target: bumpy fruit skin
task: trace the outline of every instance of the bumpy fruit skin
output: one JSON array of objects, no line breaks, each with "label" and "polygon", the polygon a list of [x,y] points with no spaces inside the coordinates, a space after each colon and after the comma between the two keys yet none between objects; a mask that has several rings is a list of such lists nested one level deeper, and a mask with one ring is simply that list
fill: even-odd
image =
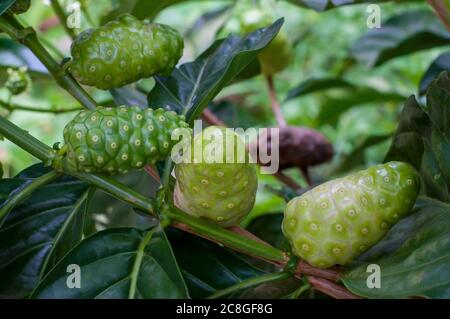
[{"label": "bumpy fruit skin", "polygon": [[[287,67],[291,62],[293,58],[293,49],[285,33],[281,30],[271,42],[258,56],[261,66],[262,72],[267,75],[272,75],[281,71]],[[240,19],[241,29],[243,33],[249,33],[261,28],[270,26],[274,22],[271,14],[260,8],[256,7],[254,8],[243,12],[243,13]]]},{"label": "bumpy fruit skin", "polygon": [[419,191],[420,181],[419,177],[410,165],[402,162],[391,162],[374,166],[346,177],[333,180],[323,184],[290,201],[286,207],[282,226],[283,232],[290,242],[294,253],[312,265],[321,268],[327,268],[337,264],[346,265],[363,252],[376,243],[383,237],[392,225],[411,211]]},{"label": "bumpy fruit skin", "polygon": [[[257,176],[255,164],[249,162],[247,153],[238,158],[236,151],[238,147],[245,147],[240,137],[231,130],[216,126],[211,126],[195,136],[190,148],[204,150],[211,147],[223,150],[223,163],[215,163],[202,161],[202,152],[191,152],[191,163],[178,163],[175,167],[175,173],[177,180],[174,197],[174,201],[179,208],[194,216],[208,219],[223,227],[229,227],[238,223],[254,206],[257,187]],[[206,137],[210,134],[222,134],[224,142],[211,141]],[[235,151],[232,151],[233,146]]]},{"label": "bumpy fruit skin", "polygon": [[31,5],[31,0],[18,0],[8,9],[8,13],[11,14],[21,14],[27,12]]},{"label": "bumpy fruit skin", "polygon": [[5,83],[6,88],[9,90],[12,95],[17,95],[23,93],[27,88],[30,80],[27,74],[27,69],[26,67],[22,67],[18,69],[16,69],[8,68],[7,73],[8,71],[8,78],[6,82]]},{"label": "bumpy fruit skin", "polygon": [[94,86],[100,89],[110,89],[123,86],[143,78],[147,78],[156,74],[169,74],[173,69],[182,55],[184,45],[182,37],[176,30],[169,26],[161,24],[151,23],[147,20],[141,21],[130,15],[126,14],[96,29],[88,29],[78,35],[71,47],[71,51],[73,59],[70,63],[70,69],[75,78],[85,85]]},{"label": "bumpy fruit skin", "polygon": [[65,159],[65,165],[70,169],[82,172],[93,173],[107,173],[111,174],[124,173],[131,169],[138,169],[148,164],[153,164],[169,155],[174,144],[179,142],[171,139],[172,132],[178,128],[188,128],[188,124],[184,122],[184,117],[161,109],[156,110],[150,109],[143,110],[136,106],[130,107],[121,106],[116,108],[99,107],[92,111],[82,111],[72,120],[66,126],[64,130],[64,138],[67,148],[67,155]]}]

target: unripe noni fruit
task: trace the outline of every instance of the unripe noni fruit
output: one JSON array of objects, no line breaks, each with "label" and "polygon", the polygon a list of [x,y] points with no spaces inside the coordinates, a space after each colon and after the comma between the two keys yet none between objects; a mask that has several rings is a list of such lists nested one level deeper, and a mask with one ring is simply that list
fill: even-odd
[{"label": "unripe noni fruit", "polygon": [[187,213],[194,216],[208,219],[223,227],[235,225],[253,208],[257,189],[257,178],[256,165],[251,163],[243,141],[233,130],[216,126],[211,126],[195,136],[185,156],[185,162],[175,165],[175,173],[177,180],[174,197],[176,205]]},{"label": "unripe noni fruit", "polygon": [[70,69],[75,78],[84,84],[96,87],[100,89],[110,89],[120,87],[138,80],[160,74],[167,75],[171,72],[182,55],[183,49],[183,40],[180,34],[170,26],[150,22],[146,20],[141,21],[129,14],[125,14],[115,20],[111,21],[96,29],[88,29],[78,35],[71,47],[71,51],[73,59],[70,63]]},{"label": "unripe noni fruit", "polygon": [[171,139],[172,132],[177,129],[189,127],[184,120],[184,116],[180,116],[172,111],[146,109],[144,110],[136,106],[130,107],[121,106],[112,108],[99,107],[95,110],[82,111],[72,120],[66,126],[64,130],[64,139],[67,149],[67,155],[65,159],[65,164],[68,168],[78,171],[90,173],[124,173],[131,169],[138,169],[148,164],[153,164],[169,155],[172,148],[178,141]]},{"label": "unripe noni fruit", "polygon": [[17,95],[23,93],[27,88],[30,81],[30,79],[28,75],[27,74],[27,69],[26,67],[22,67],[18,69],[7,68],[8,77],[5,83],[5,87],[9,90],[12,95]]},{"label": "unripe noni fruit", "polygon": [[[280,31],[267,47],[262,50],[258,57],[261,65],[262,72],[267,75],[272,75],[286,68],[291,62],[293,58],[293,49],[291,44],[289,41],[287,36],[283,30]],[[244,33],[249,33],[261,28],[270,26],[274,21],[272,15],[261,7],[255,7],[249,10],[245,10],[240,17],[241,31]]]},{"label": "unripe noni fruit", "polygon": [[393,224],[410,212],[418,195],[420,180],[419,176],[410,165],[402,162],[390,162],[385,164],[377,165],[350,175],[327,182],[291,200],[286,207],[282,226],[284,234],[291,244],[294,254],[302,258],[312,265],[321,268],[326,268],[337,264],[346,265],[381,239]]}]

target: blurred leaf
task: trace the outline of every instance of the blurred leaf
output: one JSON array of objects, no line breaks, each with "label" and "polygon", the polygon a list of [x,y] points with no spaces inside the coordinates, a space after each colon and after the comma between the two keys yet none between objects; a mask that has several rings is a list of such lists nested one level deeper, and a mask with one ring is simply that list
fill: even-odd
[{"label": "blurred leaf", "polygon": [[224,101],[210,103],[208,107],[213,113],[229,127],[238,127],[246,129],[246,128],[255,127],[259,125],[258,119],[254,118],[243,106],[239,105],[227,100],[222,100]]},{"label": "blurred leaf", "polygon": [[[423,197],[416,204],[414,214],[402,220],[394,226],[382,240],[359,258],[352,268],[346,272],[343,278],[343,282],[349,290],[358,295],[373,298],[401,298],[413,296],[419,296],[431,298],[450,298],[450,257],[448,253],[450,249],[450,204]],[[366,267],[370,264],[376,264],[380,266],[381,272],[381,287],[377,289],[368,288],[367,281],[369,274]]]},{"label": "blurred leaf", "polygon": [[211,11],[209,11],[201,15],[195,22],[192,27],[189,28],[185,34],[186,37],[190,37],[201,31],[213,21],[214,21],[220,18],[232,8],[232,5],[226,5],[226,6],[215,9]]},{"label": "blurred leaf", "polygon": [[[132,298],[146,299],[155,298],[187,298],[188,296],[184,282],[172,253],[171,248],[163,231],[159,229],[153,229],[149,231],[142,231],[131,228],[116,228],[97,233],[83,241],[70,252],[44,279],[33,293],[32,298],[96,298],[100,299],[107,298],[119,299]],[[74,264],[79,265],[81,273],[81,289],[70,289],[67,285],[68,276],[67,267]]]},{"label": "blurred leaf", "polygon": [[397,103],[403,102],[406,98],[405,96],[391,92],[383,92],[373,88],[367,87],[356,87],[346,89],[336,90],[322,96],[321,95],[322,101],[318,118],[320,124],[327,124],[336,125],[341,115],[352,107],[359,106],[366,104],[382,103],[392,102]]},{"label": "blurred leaf", "polygon": [[148,94],[148,101],[150,106],[163,106],[167,109],[173,110],[181,114],[187,114],[187,118],[189,122],[193,121],[219,92],[225,86],[249,64],[265,46],[267,46],[276,35],[281,27],[284,19],[280,19],[271,26],[267,28],[261,29],[242,37],[231,36],[223,40],[217,41],[193,62],[184,64],[174,71],[170,77],[155,77],[156,84],[153,90]]},{"label": "blurred leaf", "polygon": [[339,88],[353,88],[354,85],[341,78],[310,78],[301,83],[289,91],[287,96],[285,100],[288,100],[312,93],[325,90]]},{"label": "blurred leaf", "polygon": [[19,44],[12,40],[8,38],[0,38],[0,67],[15,67],[26,66],[30,72],[35,72],[44,74],[48,74],[48,72],[44,65],[43,65],[29,49],[24,46]]},{"label": "blurred leaf", "polygon": [[16,0],[2,0],[2,2],[0,4],[0,15],[4,13]]},{"label": "blurred leaf", "polygon": [[[25,201],[14,208],[6,219],[4,224],[0,230],[0,298],[22,298],[27,296],[34,288],[42,277],[76,244],[81,240],[82,235],[87,195],[87,185],[82,182],[63,176],[60,180],[42,187],[34,192]],[[0,180],[0,201],[4,202],[7,198],[24,187],[31,179],[50,171],[39,164],[33,166],[17,177]],[[38,176],[26,177],[34,174]]]},{"label": "blurred leaf", "polygon": [[135,106],[139,106],[142,108],[146,108],[148,105],[146,97],[144,93],[138,91],[133,85],[127,86],[110,90],[110,92],[117,106],[118,105]]},{"label": "blurred leaf", "polygon": [[218,245],[175,229],[169,229],[167,233],[183,275],[187,284],[190,295],[193,299],[200,298],[204,298],[219,290],[224,289],[230,286],[256,276],[263,274],[264,272],[248,264],[244,261],[234,252]]},{"label": "blurred leaf", "polygon": [[389,60],[397,57],[409,54],[422,50],[428,49],[439,46],[450,44],[450,34],[431,10],[421,10],[406,12],[392,17],[383,23],[381,28],[377,29],[372,29],[355,42],[351,50],[350,54],[360,62],[365,64],[370,67],[380,65]]},{"label": "blurred leaf", "polygon": [[392,137],[392,134],[386,134],[384,135],[376,135],[367,137],[348,154],[346,154],[337,167],[334,171],[334,174],[340,174],[345,173],[357,167],[364,166],[365,162],[365,157],[364,157],[366,149],[372,146],[376,145],[385,141]]},{"label": "blurred leaf", "polygon": [[[323,11],[336,8],[342,6],[346,5],[370,3],[378,3],[392,1],[392,0],[286,0],[292,3],[300,6],[310,8],[320,12]],[[419,1],[421,0],[401,0],[401,2],[412,2]],[[400,2],[400,0],[393,0],[394,1]]]},{"label": "blurred leaf", "polygon": [[436,60],[435,59],[432,63],[421,79],[419,88],[419,92],[421,95],[425,94],[428,87],[437,76],[443,71],[450,71],[450,52],[441,54]]},{"label": "blurred leaf", "polygon": [[444,72],[428,87],[427,100],[427,106],[422,108],[417,103],[414,97],[410,97],[405,104],[404,108],[400,117],[400,122],[396,132],[390,149],[386,157],[386,161],[391,160],[402,160],[411,163],[420,173],[424,182],[425,188],[425,192],[429,197],[438,199],[446,202],[450,202],[450,196],[449,192],[450,182],[450,169],[449,165],[450,150],[450,146],[448,138],[450,135],[450,81],[448,72]]},{"label": "blurred leaf", "polygon": [[302,284],[302,281],[294,277],[291,277],[283,279],[269,282],[265,283],[246,289],[235,296],[235,298],[244,299],[279,299],[290,298],[291,294],[297,290]]}]

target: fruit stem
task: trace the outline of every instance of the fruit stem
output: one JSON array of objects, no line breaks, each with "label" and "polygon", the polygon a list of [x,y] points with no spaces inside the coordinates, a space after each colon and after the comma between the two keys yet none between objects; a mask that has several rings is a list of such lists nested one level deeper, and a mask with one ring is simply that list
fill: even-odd
[{"label": "fruit stem", "polygon": [[276,273],[270,273],[250,278],[250,279],[240,282],[234,285],[228,287],[222,290],[218,290],[213,294],[206,298],[208,299],[216,299],[221,298],[232,293],[261,284],[269,282],[288,278],[293,275],[286,272],[280,272]]},{"label": "fruit stem", "polygon": [[67,18],[66,14],[58,1],[59,0],[51,0],[51,4],[53,9],[55,13],[58,17],[60,21],[60,23],[64,28],[67,33],[72,39],[72,40],[76,38],[76,33],[75,35],[74,29],[70,28],[67,24]]},{"label": "fruit stem", "polygon": [[0,29],[4,31],[12,38],[28,47],[36,56],[53,76],[58,84],[67,91],[84,106],[89,109],[95,109],[97,104],[93,99],[78,83],[69,73],[62,72],[61,66],[56,62],[50,54],[38,40],[35,30],[30,27],[24,28],[15,17],[8,15],[2,15],[0,18]]},{"label": "fruit stem", "polygon": [[268,86],[269,95],[271,104],[271,107],[277,121],[279,127],[285,127],[286,125],[286,121],[282,113],[280,105],[277,98],[276,91],[274,85],[273,77],[271,75],[267,75],[266,77],[266,81]]},{"label": "fruit stem", "polygon": [[429,4],[434,10],[436,14],[440,19],[443,23],[449,32],[450,32],[450,7],[447,7],[444,1],[438,0],[426,0]]}]

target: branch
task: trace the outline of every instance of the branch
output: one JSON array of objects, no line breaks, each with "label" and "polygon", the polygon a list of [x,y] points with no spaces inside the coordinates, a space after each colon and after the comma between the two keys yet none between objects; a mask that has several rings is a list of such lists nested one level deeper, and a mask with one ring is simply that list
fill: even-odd
[{"label": "branch", "polygon": [[324,293],[336,299],[361,299],[360,297],[353,294],[344,287],[326,279],[319,278],[312,276],[308,277],[309,282],[315,289]]},{"label": "branch", "polygon": [[205,108],[202,114],[202,118],[208,123],[212,125],[222,126],[226,127],[227,125],[222,121],[210,110],[206,108]]},{"label": "branch", "polygon": [[0,28],[8,34],[12,38],[22,43],[29,48],[44,65],[52,75],[60,86],[70,93],[72,96],[88,109],[95,109],[97,104],[92,98],[78,83],[71,75],[65,72],[38,40],[36,33],[31,27],[25,28],[14,17],[7,15],[2,15],[0,18]]},{"label": "branch", "polygon": [[279,171],[273,175],[278,179],[288,186],[295,190],[297,190],[301,189],[301,186],[293,179],[289,176],[286,175],[280,171]]},{"label": "branch", "polygon": [[449,9],[444,2],[445,1],[439,0],[427,0],[427,1],[431,7],[432,7],[436,14],[440,19],[443,23],[449,32],[450,32],[450,14]]},{"label": "branch", "polygon": [[78,111],[83,109],[82,107],[78,106],[72,107],[65,109],[49,109],[39,108],[22,105],[10,103],[6,102],[7,101],[0,100],[0,105],[9,111],[13,111],[17,110],[26,111],[36,112],[47,113],[52,113],[56,114],[63,113]]},{"label": "branch", "polygon": [[269,91],[269,95],[272,109],[276,119],[279,127],[283,127],[286,126],[286,121],[281,111],[281,108],[276,95],[276,91],[274,87],[273,78],[273,77],[269,75],[265,77],[267,78],[266,79]]}]

